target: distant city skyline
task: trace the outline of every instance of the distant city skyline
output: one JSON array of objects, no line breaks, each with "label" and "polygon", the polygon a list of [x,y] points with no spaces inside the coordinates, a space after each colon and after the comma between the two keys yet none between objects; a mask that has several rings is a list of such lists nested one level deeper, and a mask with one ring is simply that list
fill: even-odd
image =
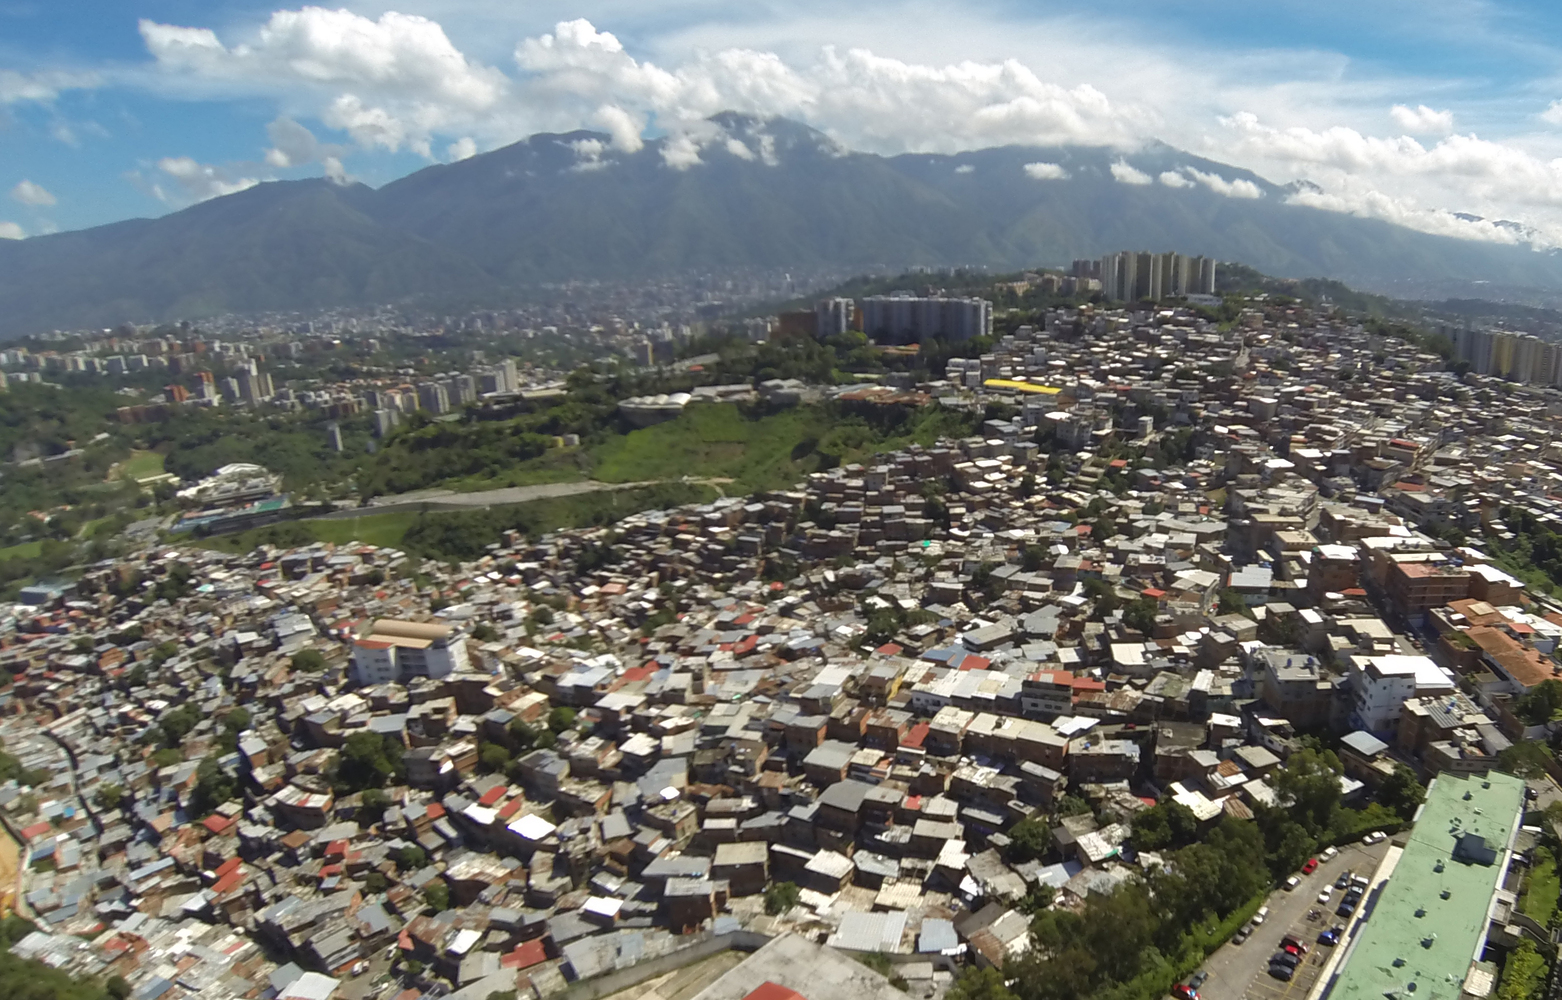
[{"label": "distant city skyline", "polygon": [[[1539,3],[1235,4],[1128,3],[1104,15],[1061,5],[872,3],[852,6],[578,3],[498,4],[423,0],[326,8],[152,0],[132,6],[89,0],[61,6],[14,0],[0,6],[0,236],[20,237],[164,212],[269,179],[324,175],[379,184],[430,163],[458,159],[543,131],[595,128],[621,150],[666,134],[668,169],[696,169],[701,147],[730,140],[700,122],[724,109],[796,117],[855,149],[951,151],[1011,143],[1112,145],[1125,151],[1157,139],[1297,187],[1282,197],[1450,235],[1503,242],[1562,245],[1562,88],[1561,11]],[[1204,185],[1233,197],[1266,196],[1232,177],[1150,176],[1123,162],[1122,184]],[[1030,173],[1041,184],[1060,175],[1039,162]]]}]

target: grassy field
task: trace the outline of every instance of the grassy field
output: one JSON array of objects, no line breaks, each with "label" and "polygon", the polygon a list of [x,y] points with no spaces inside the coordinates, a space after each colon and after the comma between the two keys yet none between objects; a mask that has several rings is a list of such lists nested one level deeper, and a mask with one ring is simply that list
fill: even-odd
[{"label": "grassy field", "polygon": [[146,451],[133,451],[130,458],[121,463],[117,467],[120,477],[134,480],[138,480],[164,474],[164,456],[156,452]]},{"label": "grassy field", "polygon": [[592,478],[607,482],[667,481],[682,478],[730,478],[737,485],[727,493],[779,489],[794,485],[811,472],[905,447],[913,442],[929,446],[942,436],[964,436],[971,428],[960,415],[940,408],[925,408],[890,430],[876,430],[858,417],[835,418],[823,407],[798,407],[760,416],[749,415],[734,404],[693,404],[676,419],[616,437],[592,449]]},{"label": "grassy field", "polygon": [[732,478],[750,489],[773,489],[790,485],[818,466],[806,444],[828,431],[816,412],[799,408],[757,419],[746,418],[735,404],[691,405],[675,420],[640,429],[594,448],[593,478],[608,482],[630,482],[673,479],[683,476]]},{"label": "grassy field", "polygon": [[43,540],[35,540],[7,547],[0,548],[0,561],[16,558],[34,558],[41,555]]},{"label": "grassy field", "polygon": [[1559,878],[1556,859],[1549,852],[1540,847],[1534,851],[1534,863],[1521,895],[1520,907],[1523,912],[1545,927],[1558,908],[1559,894],[1562,894],[1562,878]]}]

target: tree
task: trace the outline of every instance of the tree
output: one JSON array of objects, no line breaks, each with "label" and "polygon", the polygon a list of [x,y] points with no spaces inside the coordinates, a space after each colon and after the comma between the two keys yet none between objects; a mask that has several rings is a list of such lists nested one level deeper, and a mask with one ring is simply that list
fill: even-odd
[{"label": "tree", "polygon": [[1503,967],[1500,984],[1497,991],[1497,1000],[1533,1000],[1539,996],[1546,972],[1546,963],[1531,940],[1524,938],[1519,945],[1508,957]]},{"label": "tree", "polygon": [[154,767],[161,768],[180,763],[184,759],[183,754],[176,748],[162,748],[152,753],[149,758]]},{"label": "tree", "polygon": [[116,975],[109,978],[105,983],[105,992],[115,1000],[125,1000],[130,994],[132,990],[131,984],[121,976]]},{"label": "tree", "polygon": [[318,672],[323,671],[326,665],[326,660],[323,654],[316,649],[308,648],[299,651],[293,655],[290,662],[294,670],[304,672]]},{"label": "tree", "polygon": [[421,846],[413,844],[402,847],[397,853],[395,859],[398,872],[416,871],[427,865],[427,853]]},{"label": "tree", "polygon": [[423,892],[426,903],[437,913],[449,909],[450,901],[450,894],[448,885],[444,882],[437,879],[425,885]]},{"label": "tree", "polygon": [[1168,800],[1135,814],[1132,824],[1135,846],[1143,850],[1158,850],[1165,847],[1179,847],[1191,842],[1198,834],[1198,820],[1189,808],[1174,801]]},{"label": "tree", "polygon": [[1384,779],[1377,792],[1377,802],[1392,810],[1407,822],[1413,818],[1416,811],[1425,800],[1425,789],[1419,782],[1411,770],[1402,764],[1396,764],[1392,773]]},{"label": "tree", "polygon": [[768,915],[777,916],[785,913],[798,903],[800,896],[800,888],[792,882],[784,881],[771,884],[766,889],[764,895],[765,910]]},{"label": "tree", "polygon": [[1251,612],[1245,600],[1239,592],[1231,588],[1224,588],[1217,594],[1217,610],[1220,615],[1233,614],[1240,614],[1251,617]]},{"label": "tree", "polygon": [[1158,603],[1151,597],[1143,596],[1128,603],[1124,609],[1122,620],[1125,626],[1149,636],[1154,630],[1155,620],[1159,610]]},{"label": "tree", "polygon": [[530,750],[537,744],[539,735],[536,729],[517,717],[512,720],[507,729],[508,734],[518,753]]},{"label": "tree", "polygon": [[1498,765],[1500,769],[1521,778],[1530,779],[1539,778],[1548,773],[1547,768],[1555,764],[1555,758],[1543,742],[1534,740],[1520,740],[1498,754]]},{"label": "tree", "polygon": [[547,719],[548,727],[553,733],[557,734],[569,729],[574,725],[576,718],[575,709],[564,706],[557,706],[550,711]]},{"label": "tree", "polygon": [[217,757],[209,756],[202,760],[197,769],[197,782],[190,799],[190,810],[201,818],[208,815],[218,807],[239,795],[238,781],[222,767]]},{"label": "tree", "polygon": [[372,823],[377,822],[382,819],[385,811],[391,804],[391,800],[388,794],[379,788],[371,788],[364,791],[361,795],[359,817],[361,821]]},{"label": "tree", "polygon": [[115,810],[123,799],[124,790],[121,786],[111,783],[103,783],[96,792],[94,798],[98,805],[107,810]]},{"label": "tree", "polygon": [[393,779],[400,777],[402,744],[396,740],[371,731],[361,731],[348,736],[336,761],[332,782],[340,794],[349,794],[371,788],[383,787]]},{"label": "tree", "polygon": [[484,741],[479,748],[479,765],[484,773],[492,774],[504,772],[511,759],[509,752],[501,745]]},{"label": "tree", "polygon": [[379,871],[371,871],[365,876],[364,887],[365,891],[372,893],[380,893],[386,891],[389,886],[389,881],[386,875]]},{"label": "tree", "polygon": [[1343,768],[1334,752],[1309,748],[1293,753],[1275,774],[1273,784],[1281,800],[1288,808],[1289,815],[1314,837],[1329,828],[1341,799],[1340,777]]},{"label": "tree", "polygon": [[1551,721],[1562,709],[1562,681],[1548,678],[1532,688],[1516,701],[1513,712],[1522,720],[1532,726],[1543,725]]},{"label": "tree", "polygon": [[1032,860],[1045,854],[1051,846],[1051,836],[1049,828],[1038,817],[1032,816],[1018,822],[1009,830],[1008,835],[1010,840],[1009,853],[1010,860],[1019,863]]}]

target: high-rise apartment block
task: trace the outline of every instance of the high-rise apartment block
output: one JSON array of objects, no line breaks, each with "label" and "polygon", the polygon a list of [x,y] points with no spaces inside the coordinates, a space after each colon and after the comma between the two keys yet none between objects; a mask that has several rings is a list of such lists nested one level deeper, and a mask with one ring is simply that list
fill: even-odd
[{"label": "high-rise apartment block", "polygon": [[1075,277],[1095,277],[1100,279],[1103,294],[1110,299],[1122,301],[1160,301],[1165,298],[1199,294],[1211,295],[1215,293],[1216,261],[1203,257],[1188,257],[1175,253],[1152,253],[1125,251],[1100,258],[1098,273],[1080,275],[1082,261],[1075,261]]},{"label": "high-rise apartment block", "polygon": [[449,395],[445,385],[435,382],[424,382],[417,385],[416,389],[418,406],[435,415],[443,414],[451,410]]},{"label": "high-rise apartment block", "polygon": [[1471,370],[1479,374],[1496,376],[1516,382],[1562,387],[1562,346],[1527,333],[1503,330],[1454,329],[1446,332],[1453,346],[1454,359],[1468,363]]},{"label": "high-rise apartment block", "polygon": [[906,293],[865,297],[862,303],[864,332],[877,342],[895,344],[916,343],[937,338],[953,341],[964,341],[992,334],[992,304],[987,300],[974,298],[917,297]]},{"label": "high-rise apartment block", "polygon": [[817,337],[822,338],[841,335],[851,330],[856,310],[854,301],[849,298],[833,298],[820,301],[816,304],[817,327]]}]

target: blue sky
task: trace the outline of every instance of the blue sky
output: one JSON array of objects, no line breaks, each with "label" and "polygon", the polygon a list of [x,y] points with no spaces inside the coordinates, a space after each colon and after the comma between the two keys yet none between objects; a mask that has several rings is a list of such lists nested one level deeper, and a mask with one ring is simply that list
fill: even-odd
[{"label": "blue sky", "polygon": [[1490,220],[1520,220],[1537,246],[1562,244],[1562,88],[1562,4],[1466,2],[1119,2],[1109,14],[1082,12],[1078,4],[994,2],[725,3],[412,0],[318,8],[184,0],[0,0],[0,236],[26,236],[163,213],[261,181],[325,175],[379,184],[426,165],[490,149],[541,130],[600,128],[623,151],[658,133],[679,139],[669,169],[690,169],[711,137],[700,121],[724,107],[800,118],[859,150],[952,150],[1007,143],[1113,144],[1131,162],[1135,146],[1157,139],[1282,182],[1309,180],[1298,201],[1468,238],[1513,241],[1516,232]]}]

